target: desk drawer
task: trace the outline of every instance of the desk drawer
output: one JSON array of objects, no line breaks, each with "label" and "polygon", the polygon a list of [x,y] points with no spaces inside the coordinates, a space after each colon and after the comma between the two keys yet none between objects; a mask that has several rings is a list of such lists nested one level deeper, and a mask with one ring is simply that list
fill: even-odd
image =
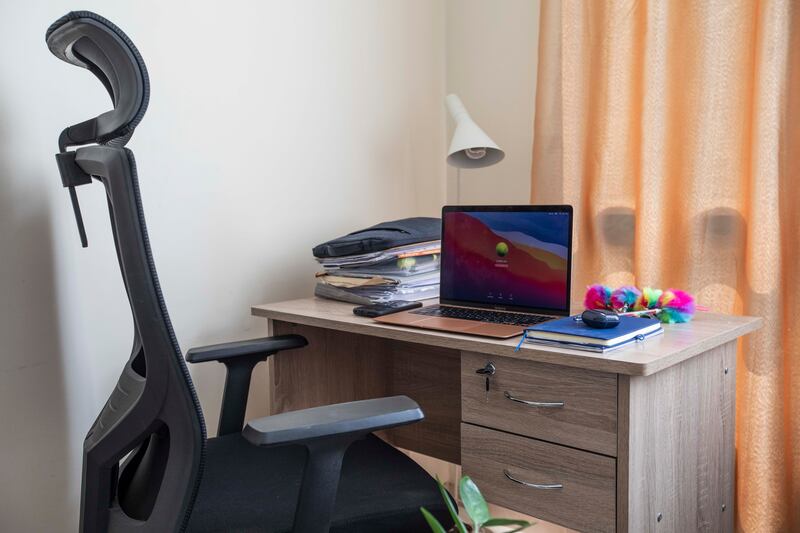
[{"label": "desk drawer", "polygon": [[[463,352],[461,364],[462,419],[467,422],[613,456],[617,454],[617,375],[562,366],[467,352]],[[490,389],[487,395],[484,376],[475,373],[491,361],[495,366],[495,374],[490,377]]]},{"label": "desk drawer", "polygon": [[488,501],[541,519],[585,532],[612,532],[615,528],[616,496],[615,459],[467,424],[461,424],[462,462],[463,472],[474,480]]}]

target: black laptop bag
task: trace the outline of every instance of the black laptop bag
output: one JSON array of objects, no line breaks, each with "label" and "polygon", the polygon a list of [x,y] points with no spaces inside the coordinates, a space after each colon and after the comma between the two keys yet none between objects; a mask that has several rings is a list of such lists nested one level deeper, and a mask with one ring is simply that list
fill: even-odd
[{"label": "black laptop bag", "polygon": [[429,241],[441,240],[441,219],[429,217],[414,217],[394,221],[384,222],[366,229],[360,230],[315,246],[312,251],[315,257],[322,258],[339,257],[380,251],[400,246]]}]

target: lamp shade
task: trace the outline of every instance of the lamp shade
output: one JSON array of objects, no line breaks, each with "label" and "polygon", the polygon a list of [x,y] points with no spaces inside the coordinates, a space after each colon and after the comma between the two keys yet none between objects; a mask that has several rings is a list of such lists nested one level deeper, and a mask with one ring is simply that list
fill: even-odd
[{"label": "lamp shade", "polygon": [[492,165],[502,160],[505,154],[492,140],[472,119],[458,96],[450,93],[446,98],[447,107],[455,123],[455,129],[448,152],[447,163],[452,166],[459,168],[479,168]]}]

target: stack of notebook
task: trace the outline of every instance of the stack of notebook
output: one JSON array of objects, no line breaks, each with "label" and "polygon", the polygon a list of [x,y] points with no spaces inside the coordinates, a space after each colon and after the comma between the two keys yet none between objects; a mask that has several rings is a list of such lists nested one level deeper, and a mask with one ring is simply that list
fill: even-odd
[{"label": "stack of notebook", "polygon": [[642,341],[650,337],[663,333],[663,328],[658,320],[638,317],[620,317],[620,323],[617,327],[606,329],[595,329],[589,327],[581,321],[580,315],[549,321],[526,328],[521,342],[584,350],[602,353],[623,347],[632,343]]},{"label": "stack of notebook", "polygon": [[393,248],[379,252],[327,259],[317,258],[324,270],[318,274],[315,295],[363,305],[374,303],[401,300],[413,301],[439,297],[440,240],[421,243]]},{"label": "stack of notebook", "polygon": [[382,223],[318,245],[313,250],[315,258],[324,270],[318,273],[315,295],[363,305],[401,300],[413,301],[438,297],[441,242],[441,220],[435,218],[418,217]]}]

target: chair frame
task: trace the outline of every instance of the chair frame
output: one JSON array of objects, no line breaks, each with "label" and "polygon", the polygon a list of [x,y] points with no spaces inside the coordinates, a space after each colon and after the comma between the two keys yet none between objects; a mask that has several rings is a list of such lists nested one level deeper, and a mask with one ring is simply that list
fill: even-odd
[{"label": "chair frame", "polygon": [[[202,477],[205,460],[206,430],[201,408],[168,315],[149,244],[133,151],[124,148],[145,112],[149,98],[149,85],[146,68],[136,47],[119,28],[93,12],[70,12],[48,28],[45,40],[53,54],[65,61],[88,69],[103,83],[112,99],[113,109],[96,117],[64,129],[59,138],[57,162],[63,185],[69,189],[83,246],[88,245],[75,189],[98,180],[105,187],[114,243],[134,322],[132,350],[115,388],[84,441],[80,530],[85,533],[185,531]],[[372,432],[423,420],[419,406],[407,397],[399,396],[319,407],[272,416],[250,422],[241,434],[255,446],[305,445],[309,452],[295,515],[294,532],[317,533],[329,530],[344,455],[350,444]],[[253,367],[278,351],[302,348],[307,340],[297,335],[285,335],[197,348],[189,351],[185,359],[191,363],[215,361],[225,364],[227,373],[218,436],[241,432]]]}]

